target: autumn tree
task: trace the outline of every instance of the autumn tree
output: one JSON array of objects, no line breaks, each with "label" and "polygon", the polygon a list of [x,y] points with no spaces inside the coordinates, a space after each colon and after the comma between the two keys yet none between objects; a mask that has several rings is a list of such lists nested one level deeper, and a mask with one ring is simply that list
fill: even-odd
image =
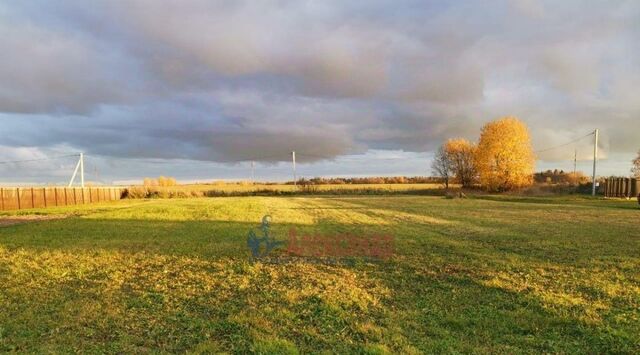
[{"label": "autumn tree", "polygon": [[175,178],[171,177],[160,176],[157,180],[159,186],[164,187],[175,186],[177,183]]},{"label": "autumn tree", "polygon": [[491,191],[504,191],[531,185],[533,181],[533,174],[535,166],[535,156],[532,148],[528,129],[525,124],[515,117],[505,117],[488,123],[483,127],[475,156],[475,161],[481,185]]},{"label": "autumn tree", "polygon": [[451,163],[448,155],[445,149],[445,146],[441,146],[436,153],[431,167],[434,174],[439,177],[443,179],[446,188],[448,190],[451,171]]},{"label": "autumn tree", "polygon": [[462,138],[457,138],[453,139],[449,139],[444,145],[444,149],[450,163],[450,170],[463,187],[468,187],[472,186],[477,177],[477,170],[475,166],[475,160],[476,146],[467,140]]},{"label": "autumn tree", "polygon": [[153,179],[146,177],[143,180],[143,186],[148,187],[157,186],[157,181]]},{"label": "autumn tree", "polygon": [[158,179],[154,179],[146,177],[143,181],[143,186],[148,187],[154,187],[158,186],[163,187],[176,186],[177,182],[175,178],[171,177],[160,176]]},{"label": "autumn tree", "polygon": [[640,178],[640,152],[639,150],[638,155],[632,162],[633,165],[631,171],[634,177],[636,178]]}]

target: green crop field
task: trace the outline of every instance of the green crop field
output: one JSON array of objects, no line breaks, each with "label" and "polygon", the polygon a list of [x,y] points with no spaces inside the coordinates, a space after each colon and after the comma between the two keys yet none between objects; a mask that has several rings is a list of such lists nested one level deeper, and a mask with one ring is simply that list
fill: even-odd
[{"label": "green crop field", "polygon": [[[44,353],[53,352],[130,352],[329,353],[640,353],[640,210],[635,202],[570,197],[536,197],[488,196],[465,199],[419,196],[312,196],[308,197],[240,197],[157,200],[127,200],[99,205],[0,213],[0,220],[34,218],[26,223],[0,225],[0,351]],[[395,253],[391,259],[377,262],[355,258],[334,265],[314,262],[275,263],[249,262],[247,231],[258,226],[264,214],[272,215],[272,233],[283,241],[292,226],[301,234],[330,235],[349,233],[354,235],[387,234],[395,236]],[[42,216],[56,219],[36,221]]]}]

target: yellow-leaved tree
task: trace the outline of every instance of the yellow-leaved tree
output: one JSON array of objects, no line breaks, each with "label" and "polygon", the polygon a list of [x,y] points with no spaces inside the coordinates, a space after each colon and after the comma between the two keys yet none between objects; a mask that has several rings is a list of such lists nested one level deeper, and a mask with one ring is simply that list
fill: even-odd
[{"label": "yellow-leaved tree", "polygon": [[483,187],[491,191],[505,191],[517,188],[529,186],[533,183],[533,175],[535,167],[535,155],[533,151],[527,126],[515,117],[504,117],[486,124],[482,130],[475,157],[475,164],[478,171],[480,183]]}]

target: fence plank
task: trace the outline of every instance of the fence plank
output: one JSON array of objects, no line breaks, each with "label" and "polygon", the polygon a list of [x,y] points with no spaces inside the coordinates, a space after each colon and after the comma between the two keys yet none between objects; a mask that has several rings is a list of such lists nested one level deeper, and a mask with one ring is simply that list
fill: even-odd
[{"label": "fence plank", "polygon": [[[0,187],[0,211],[7,210],[18,210],[32,208],[44,208],[92,203],[106,202],[120,200],[122,195],[121,189],[112,187],[89,188],[45,187],[24,187],[8,188]],[[87,191],[89,194],[88,199],[86,195]],[[58,189],[64,190],[61,193]],[[631,183],[628,188],[631,189]]]}]

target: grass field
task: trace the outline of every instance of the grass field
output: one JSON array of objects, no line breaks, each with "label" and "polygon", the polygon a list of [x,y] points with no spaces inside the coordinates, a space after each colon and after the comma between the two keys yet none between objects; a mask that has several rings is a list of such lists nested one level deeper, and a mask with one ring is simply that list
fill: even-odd
[{"label": "grass field", "polygon": [[[272,195],[317,194],[339,195],[354,194],[387,194],[410,193],[441,193],[443,185],[439,184],[424,183],[390,184],[330,184],[308,185],[304,186],[288,184],[240,183],[214,183],[210,184],[189,184],[166,187],[154,187],[132,186],[128,188],[130,192],[128,198],[158,197],[162,198],[201,197],[206,196],[213,197],[223,196]],[[453,183],[451,187],[459,187]]]},{"label": "grass field", "polygon": [[[128,200],[109,204],[6,213],[0,216],[33,214],[72,215],[65,219],[11,225],[0,228],[0,351],[40,352],[169,352],[294,353],[298,352],[363,353],[629,353],[640,353],[640,210],[635,202],[598,200],[576,197],[533,198],[497,196],[467,199],[451,199],[423,196],[325,196],[321,197],[240,197],[162,200]],[[396,250],[392,260],[374,263],[356,259],[338,266],[309,263],[273,264],[249,263],[246,236],[265,214],[273,215],[273,232],[283,240],[288,229],[295,226],[300,232],[327,235],[348,232],[355,234],[388,233],[395,236]]]}]

